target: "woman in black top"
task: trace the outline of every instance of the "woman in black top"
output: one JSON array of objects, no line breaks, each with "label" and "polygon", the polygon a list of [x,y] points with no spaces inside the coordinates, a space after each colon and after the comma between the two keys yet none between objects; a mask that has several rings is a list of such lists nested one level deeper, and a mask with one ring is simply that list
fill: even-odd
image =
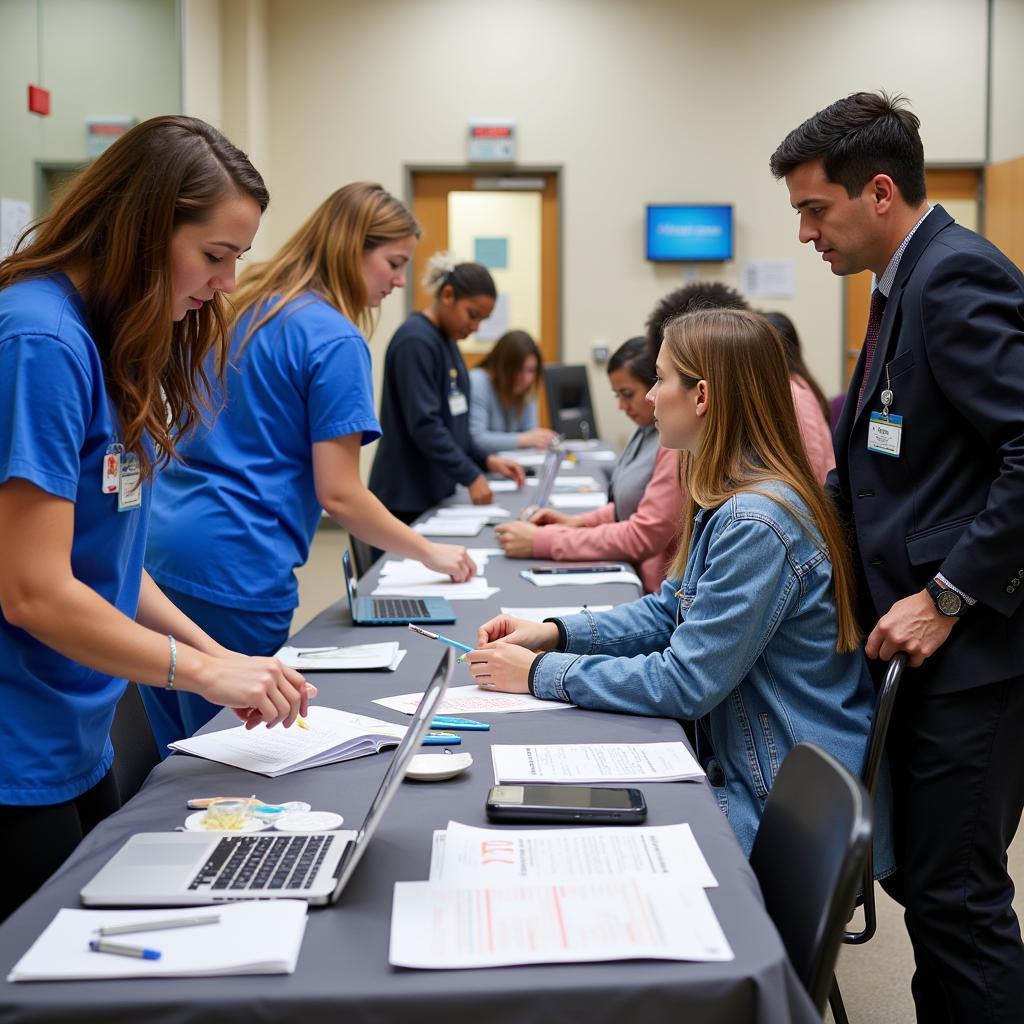
[{"label": "woman in black top", "polygon": [[375,456],[368,486],[396,517],[409,523],[455,492],[456,483],[466,486],[474,504],[487,504],[494,500],[484,470],[511,478],[521,486],[525,477],[518,463],[476,449],[469,432],[469,380],[467,368],[456,343],[472,334],[492,312],[497,293],[489,270],[477,263],[454,264],[447,253],[438,253],[429,262],[423,286],[434,293],[434,301],[426,310],[412,314],[394,335],[386,352],[381,410],[382,437]]}]

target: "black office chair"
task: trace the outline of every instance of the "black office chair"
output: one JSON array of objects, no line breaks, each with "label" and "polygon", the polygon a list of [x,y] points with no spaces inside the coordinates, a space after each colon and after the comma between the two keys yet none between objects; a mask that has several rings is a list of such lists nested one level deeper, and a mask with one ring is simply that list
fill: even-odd
[{"label": "black office chair", "polygon": [[749,861],[758,879],[767,910],[779,932],[791,962],[819,1012],[824,1015],[844,926],[851,910],[871,842],[871,803],[863,784],[833,758],[814,745],[802,743],[794,747],[783,762],[768,797]]},{"label": "black office chair", "polygon": [[[903,652],[897,652],[889,663],[885,677],[877,695],[873,719],[868,741],[862,781],[870,797],[874,796],[886,744],[887,735],[907,655]],[[868,942],[875,934],[877,925],[872,852],[869,848],[862,881],[862,904],[864,919],[863,927],[858,931],[846,930],[843,935],[843,943],[856,945]],[[828,1001],[836,1024],[850,1024],[838,984],[838,980],[834,978]]]},{"label": "black office chair", "polygon": [[374,548],[365,542],[350,534],[349,541],[351,554],[357,579],[361,579],[371,568],[377,559],[374,555]]},{"label": "black office chair", "polygon": [[115,753],[112,769],[117,783],[121,799],[124,803],[137,792],[153,768],[160,760],[152,729],[137,684],[130,682],[117,706],[110,734]]}]

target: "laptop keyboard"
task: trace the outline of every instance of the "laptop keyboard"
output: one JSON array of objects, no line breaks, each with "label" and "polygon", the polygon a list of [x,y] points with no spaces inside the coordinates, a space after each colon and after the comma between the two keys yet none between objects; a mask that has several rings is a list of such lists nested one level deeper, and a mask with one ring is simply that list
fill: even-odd
[{"label": "laptop keyboard", "polygon": [[190,890],[254,890],[309,889],[335,836],[329,835],[268,836],[254,835],[249,836],[228,836],[221,839],[202,868],[189,885]]},{"label": "laptop keyboard", "polygon": [[429,618],[429,613],[426,603],[421,600],[409,598],[374,598],[373,603],[374,617],[390,619],[419,618]]}]

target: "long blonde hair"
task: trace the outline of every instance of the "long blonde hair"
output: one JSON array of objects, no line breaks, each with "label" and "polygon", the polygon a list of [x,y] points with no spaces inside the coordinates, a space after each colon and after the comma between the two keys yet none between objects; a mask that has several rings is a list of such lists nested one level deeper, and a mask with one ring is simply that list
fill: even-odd
[{"label": "long blonde hair", "polygon": [[253,265],[245,275],[234,297],[236,319],[258,304],[273,296],[276,300],[254,317],[242,342],[243,347],[254,332],[270,320],[287,304],[304,293],[314,292],[347,317],[369,337],[374,325],[373,312],[368,303],[362,260],[364,253],[386,243],[420,235],[420,226],[407,207],[377,183],[357,182],[342,187],[328,197],[271,260]]},{"label": "long blonde hair", "polygon": [[[816,528],[831,563],[837,619],[837,651],[856,650],[860,637],[855,612],[853,572],[845,535],[833,507],[814,476],[803,447],[796,418],[783,346],[777,332],[762,315],[741,310],[715,309],[684,314],[667,322],[663,332],[663,349],[686,389],[693,389],[701,379],[709,384],[708,408],[700,448],[685,459],[685,475],[688,494],[679,548],[668,575],[678,579],[684,571],[697,510],[717,508],[734,494],[745,491],[763,494],[779,503],[799,520],[813,540]],[[795,492],[810,514],[757,485],[777,480]]]}]

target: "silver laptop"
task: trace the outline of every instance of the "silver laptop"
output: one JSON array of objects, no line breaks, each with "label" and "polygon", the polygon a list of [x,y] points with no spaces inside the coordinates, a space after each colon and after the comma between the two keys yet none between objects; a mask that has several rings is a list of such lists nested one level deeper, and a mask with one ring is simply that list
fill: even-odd
[{"label": "silver laptop", "polygon": [[453,671],[454,651],[446,649],[358,831],[299,834],[270,831],[236,835],[183,832],[134,834],[81,891],[81,902],[87,906],[202,905],[248,899],[301,898],[312,904],[336,903],[369,844],[443,698]]},{"label": "silver laptop", "polygon": [[539,476],[536,497],[536,502],[525,508],[520,515],[520,519],[527,520],[539,509],[546,507],[555,488],[556,480],[564,458],[563,450],[559,445],[549,450]]}]

